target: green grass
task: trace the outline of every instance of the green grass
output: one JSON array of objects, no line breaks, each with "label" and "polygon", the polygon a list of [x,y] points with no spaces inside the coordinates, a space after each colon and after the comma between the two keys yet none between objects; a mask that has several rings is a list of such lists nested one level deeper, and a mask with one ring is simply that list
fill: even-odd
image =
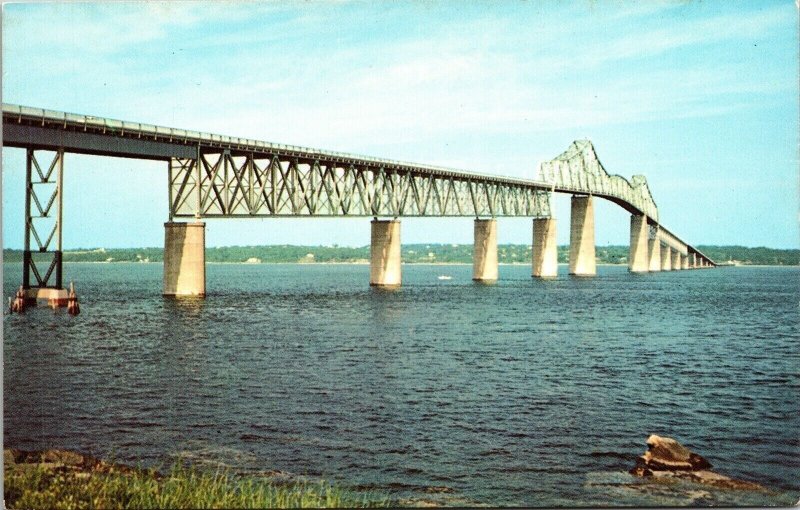
[{"label": "green grass", "polygon": [[169,508],[182,509],[205,508],[321,508],[344,507],[385,507],[391,504],[388,498],[372,493],[356,493],[337,488],[326,482],[299,482],[286,485],[278,485],[266,478],[233,476],[227,473],[209,473],[175,465],[166,476],[158,476],[154,471],[134,470],[128,473],[79,473],[49,468],[34,464],[6,470],[4,495],[7,506],[13,509],[46,508],[61,510],[96,509],[146,509]]}]

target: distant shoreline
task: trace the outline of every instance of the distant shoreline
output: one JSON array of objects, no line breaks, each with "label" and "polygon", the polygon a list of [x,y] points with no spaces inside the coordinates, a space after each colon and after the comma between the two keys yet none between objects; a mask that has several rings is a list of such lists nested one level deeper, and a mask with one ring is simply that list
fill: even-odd
[{"label": "distant shoreline", "polygon": [[[240,262],[206,261],[206,265],[240,265],[249,266],[272,265],[310,265],[314,266],[335,265],[353,265],[362,266],[369,265],[369,261],[335,262],[292,262],[288,261],[282,262]],[[150,261],[146,262],[138,261],[72,261],[64,260],[66,265],[78,264],[118,265],[129,264],[133,265],[144,264],[163,264],[163,261]],[[784,264],[741,264],[737,265],[720,265],[716,269],[749,267],[754,268],[798,268],[800,265]],[[419,266],[471,266],[472,262],[402,262],[402,265]],[[532,262],[499,262],[498,266],[530,266]],[[625,267],[628,263],[616,263],[598,262],[596,266]],[[21,261],[4,261],[3,264],[21,264]],[[568,262],[559,262],[558,266],[567,266]]]},{"label": "distant shoreline", "polygon": [[[265,245],[261,246],[228,246],[206,247],[206,263],[281,263],[368,264],[371,256],[370,246],[353,247],[293,245]],[[777,266],[800,266],[800,249],[751,248],[739,246],[697,246],[706,257],[722,265]],[[474,246],[470,244],[420,244],[412,243],[402,245],[401,256],[405,264],[468,265],[473,263]],[[140,248],[105,248],[64,250],[63,262],[135,262],[142,263],[163,261],[163,248],[157,247]],[[509,265],[531,264],[532,248],[529,244],[497,244],[497,259],[500,264]],[[604,265],[627,265],[631,248],[627,245],[596,245],[596,263]],[[3,249],[3,258],[8,261],[21,262],[24,254],[19,249]],[[557,258],[566,264],[570,251],[568,245],[557,246]]]}]

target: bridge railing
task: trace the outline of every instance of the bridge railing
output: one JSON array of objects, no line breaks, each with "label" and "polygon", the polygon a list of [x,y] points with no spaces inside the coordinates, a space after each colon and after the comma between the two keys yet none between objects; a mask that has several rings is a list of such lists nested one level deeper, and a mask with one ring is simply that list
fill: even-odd
[{"label": "bridge railing", "polygon": [[282,144],[244,138],[153,125],[30,107],[3,103],[4,119],[32,120],[42,126],[48,125],[59,126],[63,129],[92,130],[108,135],[133,138],[140,137],[150,137],[175,143],[214,147],[245,152],[250,151],[263,154],[281,153],[313,160],[319,159],[412,171],[426,171],[446,176],[497,181],[537,188],[546,191],[549,187],[544,183],[522,178],[470,171],[434,165],[422,164],[335,151],[324,150],[288,144]]}]

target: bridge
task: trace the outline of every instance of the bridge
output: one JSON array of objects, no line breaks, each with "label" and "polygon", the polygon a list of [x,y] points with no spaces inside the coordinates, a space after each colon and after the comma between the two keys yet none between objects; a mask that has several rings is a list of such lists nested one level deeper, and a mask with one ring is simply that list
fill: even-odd
[{"label": "bridge", "polygon": [[65,300],[62,260],[62,206],[65,153],[75,153],[163,161],[168,178],[170,220],[165,223],[164,295],[205,295],[205,219],[241,217],[324,216],[371,216],[370,285],[393,286],[401,285],[400,217],[452,216],[475,217],[473,279],[477,281],[497,280],[497,217],[532,217],[532,277],[549,278],[557,276],[556,219],[551,215],[550,200],[553,193],[571,194],[569,275],[595,276],[594,196],[607,199],[631,213],[629,271],[648,272],[715,267],[714,261],[664,227],[644,176],[636,175],[629,180],[606,172],[589,140],[574,141],[564,153],[539,166],[537,180],[490,175],[447,168],[308,148],[8,104],[3,104],[3,146],[26,149],[25,237],[22,285],[27,299]]}]

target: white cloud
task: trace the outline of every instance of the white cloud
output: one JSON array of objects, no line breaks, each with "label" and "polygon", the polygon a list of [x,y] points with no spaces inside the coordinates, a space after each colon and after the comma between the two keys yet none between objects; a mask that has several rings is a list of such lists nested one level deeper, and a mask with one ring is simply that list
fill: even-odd
[{"label": "white cloud", "polygon": [[[64,4],[22,20],[16,31],[32,30],[51,76],[101,76],[117,94],[136,107],[122,109],[163,116],[196,128],[262,138],[274,135],[281,141],[336,143],[342,132],[354,137],[412,141],[454,130],[503,131],[537,131],[692,116],[716,115],[740,107],[736,102],[711,107],[703,102],[724,93],[773,93],[779,80],[759,83],[735,64],[718,65],[714,70],[675,68],[637,74],[616,63],[731,38],[759,36],[783,20],[784,11],[775,7],[747,16],[726,15],[686,22],[653,31],[648,25],[617,32],[602,24],[609,19],[645,18],[676,7],[673,3],[644,4],[577,18],[573,29],[577,34],[599,23],[599,37],[578,37],[564,48],[565,27],[537,18],[528,32],[517,33],[514,21],[499,16],[450,22],[418,38],[373,41],[366,38],[356,47],[335,44],[325,53],[304,53],[285,45],[300,33],[323,38],[337,32],[323,29],[331,21],[322,8],[293,9],[283,4],[210,4],[146,2],[143,7],[131,4]],[[135,54],[144,43],[167,39],[173,46],[177,37],[189,56],[162,55],[158,65],[148,68],[110,54],[123,51]],[[270,23],[240,31],[227,24],[242,19],[247,14]],[[49,59],[52,48],[67,48],[77,59]],[[231,57],[214,53],[210,60],[195,62],[213,47],[228,47]],[[28,79],[19,62],[11,64],[12,78]],[[380,23],[397,14],[389,8],[378,13]],[[52,23],[49,18],[69,15],[70,23]],[[270,50],[282,37],[286,39],[278,53]],[[143,46],[149,52],[159,47],[157,43]],[[216,28],[203,36],[207,24]],[[108,95],[110,106],[118,100]]]},{"label": "white cloud", "polygon": [[695,46],[733,39],[741,39],[760,38],[786,20],[785,10],[779,6],[757,13],[720,15],[707,19],[694,20],[671,26],[629,34],[605,44],[597,45],[594,50],[584,55],[582,64],[587,66],[604,64],[610,62],[631,58],[642,58],[689,46]]},{"label": "white cloud", "polygon": [[[120,61],[116,56],[103,54],[77,59],[49,59],[51,74],[77,78],[95,75],[108,82],[113,95],[101,94],[90,100],[102,111],[117,111],[132,119],[283,142],[345,149],[358,139],[360,147],[391,140],[400,145],[456,132],[529,133],[656,120],[722,115],[752,105],[752,98],[734,97],[738,94],[771,94],[792,87],[788,82],[750,72],[745,62],[724,62],[712,66],[660,68],[643,72],[619,62],[737,37],[756,37],[783,21],[784,11],[774,7],[749,16],[725,15],[691,20],[654,31],[645,23],[635,23],[612,38],[601,35],[616,32],[600,22],[607,19],[643,18],[675,8],[676,4],[662,3],[576,18],[574,30],[579,33],[596,23],[601,36],[578,37],[564,48],[565,27],[537,18],[526,33],[515,32],[514,20],[499,17],[457,20],[415,38],[370,40],[309,51],[286,44],[298,34],[315,34],[323,40],[338,31],[323,30],[330,21],[322,9],[292,9],[282,4],[256,5],[263,11],[254,13],[235,4],[146,3],[144,8],[104,6],[58,6],[54,11],[76,19],[57,30],[39,30],[38,36],[56,46],[74,44],[69,50],[80,55],[87,40],[104,39],[100,53],[131,45],[134,59],[140,43],[166,38],[173,46],[177,37],[191,56],[162,55],[158,65],[145,67],[146,60]],[[243,19],[244,12],[270,20],[269,26],[238,30],[224,23]],[[10,66],[15,79],[26,80],[18,61]],[[378,12],[382,23],[396,14],[392,9]],[[280,51],[271,51],[281,33],[287,34]],[[216,29],[203,36],[204,24],[214,21]],[[229,48],[230,56],[211,50],[222,44]],[[154,51],[161,43],[143,45],[143,50]],[[42,23],[41,13],[26,23]],[[195,59],[210,54],[199,66]]]}]

